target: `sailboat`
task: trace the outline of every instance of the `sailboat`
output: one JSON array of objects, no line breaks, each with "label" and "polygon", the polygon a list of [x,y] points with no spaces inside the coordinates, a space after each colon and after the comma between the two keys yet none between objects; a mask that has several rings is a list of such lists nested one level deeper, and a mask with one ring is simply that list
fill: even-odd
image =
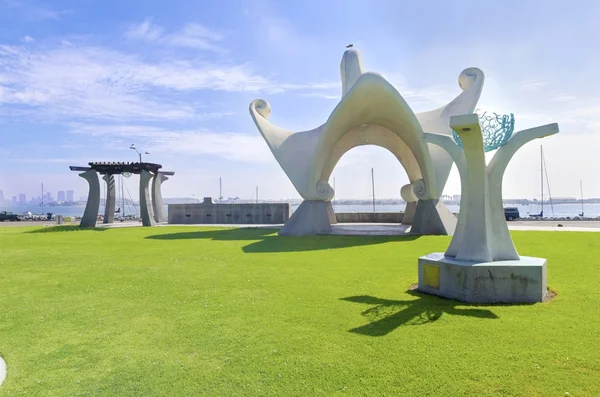
[{"label": "sailboat", "polygon": [[530,217],[535,218],[539,218],[539,219],[543,218],[544,198],[544,181],[543,174],[544,170],[543,163],[543,150],[542,146],[540,146],[541,154],[540,161],[541,159],[541,202],[541,210],[539,214],[530,214]]},{"label": "sailboat", "polygon": [[547,170],[545,166],[545,160],[543,150],[543,146],[540,145],[540,159],[541,171],[540,175],[541,185],[541,210],[539,214],[530,214],[529,217],[541,219],[544,217],[544,177],[546,178],[546,182],[548,189],[548,194],[550,203],[552,210],[553,216],[554,214],[548,179]]}]

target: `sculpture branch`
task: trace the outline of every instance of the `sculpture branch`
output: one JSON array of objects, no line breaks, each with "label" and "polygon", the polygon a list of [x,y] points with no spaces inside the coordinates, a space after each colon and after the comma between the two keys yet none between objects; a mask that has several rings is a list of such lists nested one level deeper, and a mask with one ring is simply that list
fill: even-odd
[{"label": "sculpture branch", "polygon": [[495,238],[495,244],[491,247],[493,260],[518,260],[519,256],[513,243],[505,219],[502,192],[503,175],[509,162],[517,151],[524,145],[532,140],[555,134],[559,132],[558,124],[555,123],[520,131],[514,134],[508,142],[497,151],[488,165],[487,170],[489,184],[490,206],[490,220],[493,234]]}]

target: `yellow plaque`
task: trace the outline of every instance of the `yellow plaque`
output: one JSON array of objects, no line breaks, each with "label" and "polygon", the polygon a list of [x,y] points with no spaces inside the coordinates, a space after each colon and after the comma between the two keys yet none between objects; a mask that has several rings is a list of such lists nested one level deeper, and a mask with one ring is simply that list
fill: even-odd
[{"label": "yellow plaque", "polygon": [[423,264],[423,278],[424,278],[423,282],[424,286],[432,288],[439,289],[439,266],[430,264]]}]

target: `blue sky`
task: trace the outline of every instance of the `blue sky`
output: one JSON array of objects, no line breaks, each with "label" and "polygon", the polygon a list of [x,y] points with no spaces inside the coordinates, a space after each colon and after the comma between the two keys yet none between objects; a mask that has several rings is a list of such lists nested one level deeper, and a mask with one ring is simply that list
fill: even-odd
[{"label": "blue sky", "polygon": [[[164,184],[165,197],[218,195],[218,177],[224,177],[224,195],[251,198],[257,185],[263,198],[297,198],[297,193],[273,158],[247,112],[252,99],[266,98],[272,106],[271,121],[292,131],[313,128],[323,123],[340,99],[339,63],[346,44],[353,43],[361,51],[365,68],[388,77],[416,112],[439,108],[460,93],[456,78],[464,68],[476,65],[487,75],[479,108],[515,115],[517,130],[557,121],[562,132],[543,141],[553,196],[576,196],[583,178],[586,196],[600,197],[597,171],[600,167],[600,85],[595,77],[600,69],[600,2],[493,1],[302,1],[142,1],[114,2],[0,0],[0,187],[8,197],[18,193],[37,194],[41,181],[50,192],[75,187],[78,196],[86,193],[86,184],[67,168],[93,161],[134,161],[136,154],[128,148],[131,143],[151,153],[146,160],[160,163],[177,174]],[[377,197],[399,197],[400,187],[407,182],[406,174],[390,153],[374,146],[348,151],[334,171],[338,198],[366,198],[370,196],[370,168],[375,167]],[[539,143],[531,143],[518,153],[505,173],[504,197],[532,197],[539,194]],[[452,195],[460,192],[458,174],[454,170],[445,192]],[[129,189],[135,191],[134,179]]]}]

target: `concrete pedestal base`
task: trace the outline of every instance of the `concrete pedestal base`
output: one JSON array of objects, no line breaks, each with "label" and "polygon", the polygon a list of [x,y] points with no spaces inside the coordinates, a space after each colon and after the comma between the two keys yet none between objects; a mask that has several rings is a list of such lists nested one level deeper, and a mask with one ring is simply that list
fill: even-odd
[{"label": "concrete pedestal base", "polygon": [[457,224],[457,217],[451,212],[448,209],[441,200],[418,200],[412,221],[411,233],[422,235],[453,235]]},{"label": "concrete pedestal base", "polygon": [[427,293],[471,303],[525,303],[542,302],[546,296],[547,291],[546,278],[546,259],[521,256],[520,260],[491,262],[474,262],[458,261],[441,253],[434,253],[418,258],[418,290]]},{"label": "concrete pedestal base", "polygon": [[309,235],[326,234],[331,233],[332,229],[331,225],[337,223],[331,202],[327,201],[305,200],[301,204],[294,212],[291,217],[279,231],[279,235],[286,236],[294,236]]}]

